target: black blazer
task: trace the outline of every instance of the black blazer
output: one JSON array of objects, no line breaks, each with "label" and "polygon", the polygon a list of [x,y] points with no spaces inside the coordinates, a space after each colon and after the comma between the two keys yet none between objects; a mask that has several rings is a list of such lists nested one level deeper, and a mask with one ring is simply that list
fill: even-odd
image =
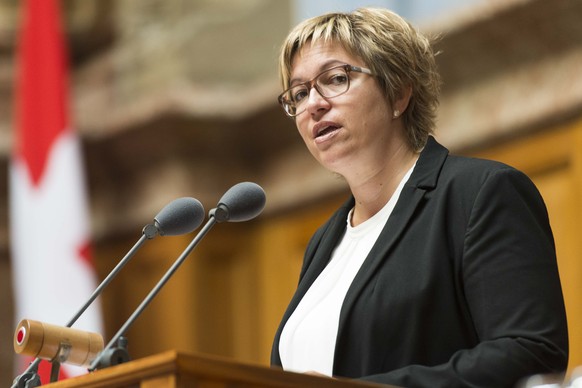
[{"label": "black blazer", "polygon": [[[567,368],[568,340],[564,303],[557,268],[554,243],[546,209],[540,194],[527,176],[513,168],[497,162],[454,156],[431,137],[421,154],[415,168],[383,230],[348,291],[341,310],[333,369],[334,375],[410,387],[496,387],[513,386],[520,378],[534,374],[562,372]],[[272,365],[281,365],[278,348],[281,330],[307,290],[326,265],[345,228],[346,216],[355,203],[352,197],[315,233],[307,247],[298,287],[277,331],[272,352]]]}]

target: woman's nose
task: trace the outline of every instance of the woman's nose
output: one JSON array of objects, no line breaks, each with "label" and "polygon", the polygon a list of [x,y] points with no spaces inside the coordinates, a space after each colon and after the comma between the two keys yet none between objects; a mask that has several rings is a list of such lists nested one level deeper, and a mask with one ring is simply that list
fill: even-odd
[{"label": "woman's nose", "polygon": [[310,113],[315,113],[323,109],[325,110],[329,109],[330,105],[328,100],[320,94],[318,90],[314,87],[310,89],[309,96],[307,102],[307,111]]}]

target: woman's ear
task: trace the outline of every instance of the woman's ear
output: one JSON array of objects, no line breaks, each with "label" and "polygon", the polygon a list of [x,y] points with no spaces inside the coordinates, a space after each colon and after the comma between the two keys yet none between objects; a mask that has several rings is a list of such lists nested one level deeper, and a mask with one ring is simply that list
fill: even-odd
[{"label": "woman's ear", "polygon": [[402,115],[403,112],[407,109],[412,93],[412,86],[405,86],[401,91],[398,98],[395,101],[393,105],[393,118],[397,118]]}]

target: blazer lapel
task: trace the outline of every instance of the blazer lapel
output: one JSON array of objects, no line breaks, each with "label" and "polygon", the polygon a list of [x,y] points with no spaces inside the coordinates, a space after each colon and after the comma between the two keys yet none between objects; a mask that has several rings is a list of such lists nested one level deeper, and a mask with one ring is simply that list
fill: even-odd
[{"label": "blazer lapel", "polygon": [[397,203],[378,239],[383,244],[375,244],[350,286],[342,307],[338,332],[338,338],[341,337],[345,322],[359,295],[383,262],[388,258],[391,251],[406,227],[427,190],[431,190],[436,186],[439,174],[448,154],[448,150],[436,142],[435,138],[430,137],[418,160],[415,168],[409,180],[404,186]]}]

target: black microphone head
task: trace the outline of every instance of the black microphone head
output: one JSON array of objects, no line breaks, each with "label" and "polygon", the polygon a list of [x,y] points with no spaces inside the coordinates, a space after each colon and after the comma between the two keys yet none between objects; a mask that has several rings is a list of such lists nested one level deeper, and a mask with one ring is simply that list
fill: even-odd
[{"label": "black microphone head", "polygon": [[258,184],[250,182],[241,182],[230,188],[222,197],[219,201],[217,208],[212,210],[210,215],[215,217],[217,222],[240,222],[249,220],[254,218],[260,214],[264,208],[266,202],[266,198],[264,190]]},{"label": "black microphone head", "polygon": [[171,202],[167,205],[154,217],[155,225],[160,235],[179,235],[189,233],[196,229],[202,222],[205,216],[205,212],[202,204],[197,199],[189,197],[182,197]]}]

